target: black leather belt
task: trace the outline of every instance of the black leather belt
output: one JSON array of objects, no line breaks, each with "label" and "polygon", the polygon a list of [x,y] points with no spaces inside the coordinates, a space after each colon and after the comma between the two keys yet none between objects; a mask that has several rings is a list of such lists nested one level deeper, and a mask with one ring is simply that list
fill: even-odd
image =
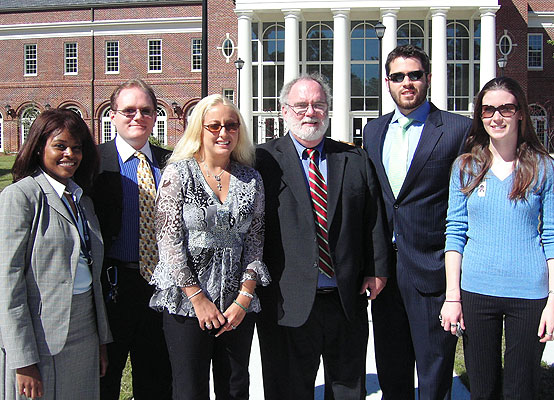
[{"label": "black leather belt", "polygon": [[105,264],[111,265],[123,268],[134,269],[139,269],[139,263],[137,262],[125,262],[118,260],[109,258],[105,260]]},{"label": "black leather belt", "polygon": [[332,294],[337,292],[339,290],[335,287],[329,287],[325,288],[317,288],[316,293],[317,294]]}]

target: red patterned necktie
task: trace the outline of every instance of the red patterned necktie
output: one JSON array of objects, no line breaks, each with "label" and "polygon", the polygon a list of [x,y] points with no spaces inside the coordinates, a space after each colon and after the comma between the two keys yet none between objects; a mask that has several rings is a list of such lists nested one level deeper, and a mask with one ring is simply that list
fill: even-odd
[{"label": "red patterned necktie", "polygon": [[315,159],[319,152],[314,149],[306,149],[310,161],[309,168],[309,183],[314,215],[316,226],[316,231],[319,250],[319,268],[321,272],[330,278],[334,275],[334,270],[332,264],[330,253],[328,240],[327,219],[327,186],[317,165]]},{"label": "red patterned necktie", "polygon": [[158,261],[158,254],[154,228],[154,219],[156,191],[155,183],[151,168],[144,154],[137,151],[134,155],[140,160],[137,169],[137,182],[139,193],[139,264],[140,274],[149,282]]}]

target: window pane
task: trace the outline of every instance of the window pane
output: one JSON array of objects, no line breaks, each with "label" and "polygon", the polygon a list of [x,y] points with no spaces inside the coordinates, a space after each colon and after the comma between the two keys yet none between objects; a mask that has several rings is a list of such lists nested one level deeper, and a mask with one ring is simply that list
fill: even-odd
[{"label": "window pane", "polygon": [[379,72],[379,68],[378,64],[366,64],[365,69],[366,74],[365,79],[365,85],[366,83],[365,92],[366,96],[377,96],[378,94]]},{"label": "window pane", "polygon": [[364,96],[364,64],[351,64],[351,88],[353,96]]}]

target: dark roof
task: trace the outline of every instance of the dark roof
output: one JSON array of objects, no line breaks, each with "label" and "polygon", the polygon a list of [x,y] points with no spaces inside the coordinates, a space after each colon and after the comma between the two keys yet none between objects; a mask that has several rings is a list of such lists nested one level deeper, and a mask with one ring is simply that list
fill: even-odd
[{"label": "dark roof", "polygon": [[193,3],[199,3],[201,0],[0,0],[0,12],[12,12],[36,10],[55,10],[75,8],[108,7],[143,6],[146,5],[155,5]]}]

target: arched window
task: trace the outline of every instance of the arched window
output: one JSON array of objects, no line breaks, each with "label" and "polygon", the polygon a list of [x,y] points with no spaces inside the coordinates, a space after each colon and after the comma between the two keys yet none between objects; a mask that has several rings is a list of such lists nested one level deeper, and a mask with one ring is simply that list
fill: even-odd
[{"label": "arched window", "polygon": [[0,151],[4,151],[4,143],[3,132],[4,132],[3,117],[1,113],[0,114]]},{"label": "arched window", "polygon": [[33,106],[29,106],[22,111],[20,123],[21,123],[21,143],[25,142],[29,133],[29,129],[33,122],[40,113],[40,112],[37,108]]},{"label": "arched window", "polygon": [[110,109],[106,108],[102,114],[101,123],[102,134],[101,135],[101,142],[104,143],[109,141],[115,138],[116,134],[116,127],[112,122],[110,116]]},{"label": "arched window", "polygon": [[72,111],[76,113],[83,118],[83,115],[81,110],[76,106],[71,105],[69,106],[63,107],[65,108]]},{"label": "arched window", "polygon": [[529,108],[531,119],[535,129],[537,135],[542,143],[550,150],[548,145],[553,146],[549,142],[547,120],[547,112],[541,105],[537,104],[530,104]]},{"label": "arched window", "polygon": [[407,22],[400,21],[400,25],[397,29],[397,45],[404,45],[411,44],[416,46],[422,49],[425,49],[424,22],[423,20],[416,20],[412,21],[405,21]]},{"label": "arched window", "polygon": [[447,24],[447,98],[448,110],[455,111],[469,111],[470,95],[470,46],[469,21],[463,20],[461,21],[453,21]]},{"label": "arched window", "polygon": [[153,128],[152,136],[157,140],[163,145],[167,145],[167,113],[163,107],[158,106],[157,111],[157,117],[156,122]]},{"label": "arched window", "polygon": [[375,22],[371,23],[358,21],[352,23],[351,40],[351,111],[365,111],[378,109],[379,73],[379,44],[374,27]]},{"label": "arched window", "polygon": [[332,22],[308,22],[306,30],[306,65],[308,73],[319,73],[327,78],[330,86],[332,87],[333,69],[333,37]]},{"label": "arched window", "polygon": [[283,25],[275,23],[263,23],[262,46],[262,99],[262,111],[277,111],[279,106],[278,101],[280,90],[283,84],[284,76],[284,61],[285,31]]}]

